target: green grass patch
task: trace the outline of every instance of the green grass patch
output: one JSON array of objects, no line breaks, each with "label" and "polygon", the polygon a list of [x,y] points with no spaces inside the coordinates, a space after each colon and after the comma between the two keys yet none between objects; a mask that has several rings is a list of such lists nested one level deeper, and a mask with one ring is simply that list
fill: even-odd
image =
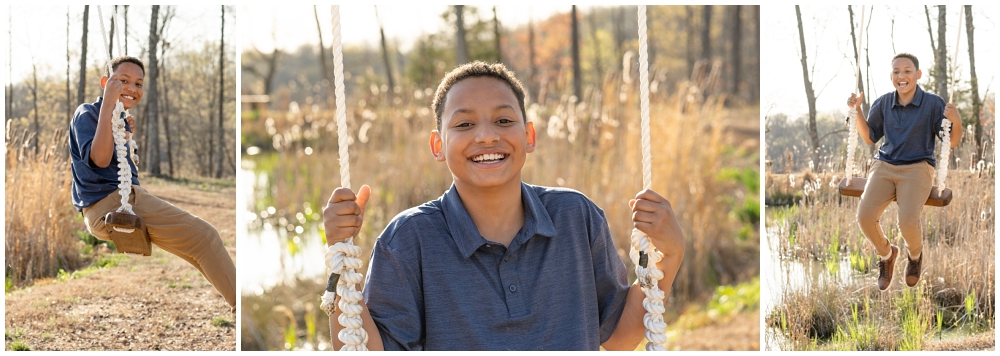
[{"label": "green grass patch", "polygon": [[11,342],[10,346],[10,350],[15,351],[32,351],[31,346],[26,343],[20,340],[15,340]]},{"label": "green grass patch", "polygon": [[745,310],[752,310],[758,308],[760,299],[760,285],[759,276],[750,281],[733,286],[731,285],[717,286],[712,298],[708,305],[708,312],[710,317],[715,317],[735,314]]},{"label": "green grass patch", "polygon": [[212,324],[218,327],[234,327],[235,323],[223,317],[219,316],[214,318],[213,317]]}]

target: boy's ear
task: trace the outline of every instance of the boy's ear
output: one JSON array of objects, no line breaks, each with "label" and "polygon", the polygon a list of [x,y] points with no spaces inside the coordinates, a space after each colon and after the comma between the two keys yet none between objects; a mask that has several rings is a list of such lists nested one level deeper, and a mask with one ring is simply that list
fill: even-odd
[{"label": "boy's ear", "polygon": [[533,122],[528,122],[526,126],[527,146],[525,151],[529,153],[534,151],[536,143],[536,134],[535,130],[533,126]]},{"label": "boy's ear", "polygon": [[109,78],[106,76],[102,76],[100,80],[100,85],[103,91]]},{"label": "boy's ear", "polygon": [[919,70],[918,68],[917,73],[917,79],[919,80],[922,76],[922,70]]},{"label": "boy's ear", "polygon": [[433,130],[430,135],[429,143],[432,154],[438,162],[444,162],[446,159],[444,153],[442,149],[443,141],[439,131]]}]

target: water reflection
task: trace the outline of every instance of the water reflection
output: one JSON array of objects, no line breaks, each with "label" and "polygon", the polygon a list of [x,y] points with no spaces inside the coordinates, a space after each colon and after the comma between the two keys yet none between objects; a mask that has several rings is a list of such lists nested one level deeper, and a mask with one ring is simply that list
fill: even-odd
[{"label": "water reflection", "polygon": [[269,158],[257,156],[252,157],[244,156],[237,177],[241,190],[237,193],[245,197],[245,203],[240,205],[238,216],[238,231],[241,261],[239,279],[243,293],[258,295],[281,282],[296,278],[322,278],[325,272],[323,257],[325,247],[320,234],[319,225],[315,223],[320,216],[305,203],[303,211],[292,213],[274,208],[270,194],[271,181],[268,172],[258,171],[260,162]]}]

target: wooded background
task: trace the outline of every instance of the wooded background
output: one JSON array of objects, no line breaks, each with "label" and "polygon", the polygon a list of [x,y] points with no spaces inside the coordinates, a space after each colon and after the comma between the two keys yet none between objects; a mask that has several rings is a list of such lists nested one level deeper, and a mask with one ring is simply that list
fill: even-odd
[{"label": "wooded background", "polygon": [[[235,50],[232,27],[234,20],[232,10],[225,6],[106,6],[101,7],[113,57],[127,55],[138,57],[145,63],[144,95],[138,105],[129,111],[136,119],[135,139],[138,145],[139,169],[151,175],[178,178],[203,177],[225,178],[235,176],[235,115]],[[100,20],[96,6],[79,5],[63,6],[22,5],[10,7],[8,18],[7,79],[5,115],[8,132],[12,128],[27,129],[29,137],[23,142],[34,150],[44,149],[45,143],[66,139],[52,137],[58,133],[65,135],[71,119],[79,104],[93,102],[103,93],[98,81],[106,72],[107,55],[102,39]],[[34,27],[14,22],[43,15],[46,21],[45,31],[66,31],[60,41],[37,41],[29,31],[39,31]],[[113,24],[112,13],[117,11],[119,24]],[[15,67],[26,62],[30,68]]]},{"label": "wooded background", "polygon": [[[636,6],[577,7],[567,5],[564,12],[516,26],[508,26],[497,19],[495,6],[440,6],[441,31],[422,33],[407,51],[401,51],[399,39],[384,37],[384,27],[400,24],[379,24],[381,43],[346,44],[344,48],[345,75],[348,95],[359,90],[412,94],[417,89],[431,96],[443,75],[459,64],[474,60],[502,62],[515,71],[528,90],[529,101],[544,105],[567,95],[577,96],[579,102],[589,101],[596,96],[618,95],[606,91],[604,83],[635,78],[638,64]],[[712,75],[700,96],[727,94],[727,105],[738,103],[756,103],[759,97],[759,6],[649,6],[648,13],[650,75],[653,92],[664,96],[673,84],[685,80],[698,81]],[[320,6],[314,13],[318,31],[313,34],[297,34],[317,38],[315,42],[294,48],[275,47],[271,50],[260,50],[254,45],[241,51],[243,78],[240,92],[244,95],[260,95],[250,107],[287,111],[292,101],[297,106],[318,104],[320,109],[332,109],[329,87],[333,77],[330,34],[321,30],[330,20],[329,8]],[[369,11],[392,11],[392,7],[374,8]],[[342,11],[341,17],[352,16]]]}]

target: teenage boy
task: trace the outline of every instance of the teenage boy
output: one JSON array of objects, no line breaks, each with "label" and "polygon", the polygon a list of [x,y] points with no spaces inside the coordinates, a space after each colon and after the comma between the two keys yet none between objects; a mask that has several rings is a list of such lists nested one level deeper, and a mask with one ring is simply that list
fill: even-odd
[{"label": "teenage boy", "polygon": [[860,135],[869,146],[881,139],[885,138],[879,149],[858,208],[857,219],[863,233],[872,244],[880,257],[877,283],[879,290],[886,290],[891,283],[894,266],[899,250],[885,236],[879,223],[880,218],[889,204],[896,198],[898,210],[898,225],[908,251],[905,279],[907,286],[912,287],[919,281],[922,259],[922,232],[920,216],[923,206],[930,193],[935,175],[935,162],[934,152],[936,139],[944,119],[951,120],[952,130],[949,144],[954,148],[960,143],[962,132],[961,117],[954,104],[945,102],[940,96],[923,91],[917,83],[922,74],[917,57],[909,53],[899,53],[893,57],[890,78],[895,90],[880,97],[873,102],[867,119],[859,107],[863,96],[852,94],[847,103],[849,107],[857,110],[855,121]]},{"label": "teenage boy", "polygon": [[[69,142],[73,174],[72,197],[74,206],[83,213],[88,230],[100,240],[110,240],[104,218],[106,214],[119,208],[121,199],[118,189],[118,159],[115,152],[112,124],[113,112],[118,101],[122,103],[125,110],[132,108],[142,99],[143,90],[144,65],[137,57],[121,56],[112,60],[112,77],[102,76],[100,82],[104,94],[94,103],[85,103],[79,106],[71,123]],[[196,267],[226,300],[231,310],[235,313],[235,266],[224,246],[217,230],[209,223],[156,197],[140,186],[136,167],[130,155],[125,155],[132,173],[132,191],[129,200],[135,214],[143,219],[152,244],[184,259]],[[126,119],[126,130],[130,131],[135,125],[135,119],[129,115]]]},{"label": "teenage boy", "polygon": [[[371,349],[402,350],[596,350],[601,346],[613,350],[633,350],[643,338],[643,294],[638,284],[627,285],[625,266],[616,251],[603,211],[581,193],[568,189],[534,186],[521,182],[521,170],[528,154],[536,149],[534,125],[525,119],[523,86],[504,65],[476,62],[460,66],[444,77],[432,105],[438,126],[430,135],[430,152],[438,162],[445,162],[453,176],[453,186],[439,198],[398,214],[375,242],[364,289],[363,317]],[[648,235],[665,258],[658,264],[665,276],[657,285],[668,295],[683,257],[683,237],[668,200],[647,189],[630,201],[634,226]],[[323,214],[328,243],[333,244],[356,234],[362,225],[364,211],[371,189],[364,185],[356,195],[346,188],[335,189]],[[330,320],[335,342],[339,328],[338,310]]]}]

